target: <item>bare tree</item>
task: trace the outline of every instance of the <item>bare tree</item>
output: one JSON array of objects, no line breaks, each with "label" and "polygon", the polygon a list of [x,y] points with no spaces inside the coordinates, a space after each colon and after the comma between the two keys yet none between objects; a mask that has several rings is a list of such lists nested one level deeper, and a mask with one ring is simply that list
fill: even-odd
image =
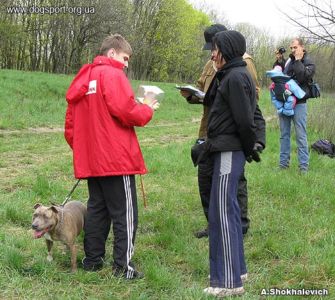
[{"label": "bare tree", "polygon": [[294,11],[294,15],[285,11],[285,12],[279,9],[291,22],[301,28],[303,33],[305,33],[306,37],[310,39],[310,40],[319,44],[335,44],[335,4],[334,0],[300,0],[302,5],[299,5],[300,8],[291,10],[289,11]]}]

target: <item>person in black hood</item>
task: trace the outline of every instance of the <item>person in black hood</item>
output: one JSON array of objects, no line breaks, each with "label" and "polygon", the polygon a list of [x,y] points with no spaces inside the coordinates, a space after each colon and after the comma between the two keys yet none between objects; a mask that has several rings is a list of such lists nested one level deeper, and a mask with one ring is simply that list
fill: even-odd
[{"label": "person in black hood", "polygon": [[228,62],[236,58],[240,60],[242,59],[243,55],[246,51],[246,45],[245,40],[242,34],[236,31],[231,30],[229,31],[221,32],[216,35],[215,34],[214,41],[213,41],[219,51],[222,55],[225,61]]},{"label": "person in black hood", "polygon": [[[208,216],[213,168],[213,163],[211,157],[205,155],[202,160],[197,161],[202,149],[202,145],[207,139],[207,129],[209,110],[209,106],[203,105],[203,98],[199,98],[187,92],[181,91],[181,95],[186,98],[189,103],[194,104],[201,104],[203,107],[203,112],[200,124],[199,135],[195,145],[192,148],[191,154],[193,162],[198,165],[198,183],[200,199],[207,222],[207,226],[204,230],[196,231],[194,235],[198,238],[208,237]],[[247,233],[250,225],[250,220],[248,216],[248,198],[247,179],[244,172],[239,180],[237,196],[241,212],[241,219],[243,236]],[[213,65],[214,62],[211,58],[206,64],[200,77],[197,82],[196,87],[203,91],[207,92],[217,70]],[[265,149],[265,121],[257,104],[256,110],[257,114],[255,120],[258,148]],[[205,50],[212,50],[212,40],[216,33],[227,30],[226,26],[219,24],[213,24],[204,31],[205,44],[203,48]],[[246,62],[246,67],[252,78],[256,86],[256,98],[258,99],[260,88],[257,78],[257,72],[252,57],[245,52],[242,59]]]},{"label": "person in black hood", "polygon": [[244,256],[242,231],[239,206],[237,200],[237,191],[239,178],[243,172],[246,159],[259,161],[259,157],[254,147],[256,139],[254,119],[256,108],[256,88],[242,58],[246,50],[246,40],[240,32],[230,30],[217,33],[213,40],[212,58],[218,70],[204,99],[204,104],[209,106],[210,110],[208,124],[208,132],[207,149],[214,161],[214,170],[210,197],[209,218],[210,286],[203,291],[207,294],[221,297],[244,294],[244,289],[242,283],[247,277],[247,271]]}]

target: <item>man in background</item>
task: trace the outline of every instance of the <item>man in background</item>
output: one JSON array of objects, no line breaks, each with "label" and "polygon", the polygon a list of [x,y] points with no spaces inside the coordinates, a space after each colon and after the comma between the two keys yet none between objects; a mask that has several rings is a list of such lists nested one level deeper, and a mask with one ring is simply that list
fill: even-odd
[{"label": "man in background", "polygon": [[309,57],[305,49],[303,41],[299,38],[296,38],[291,41],[290,46],[291,53],[284,69],[284,73],[296,81],[300,88],[305,91],[306,95],[304,98],[298,100],[294,109],[294,116],[286,116],[282,114],[279,114],[280,129],[281,136],[280,137],[280,148],[279,169],[287,169],[290,164],[290,158],[291,146],[290,142],[291,134],[291,122],[293,122],[295,128],[299,167],[301,173],[307,173],[309,166],[309,153],[307,137],[307,105],[306,100],[311,97],[309,86],[315,73],[315,65]]},{"label": "man in background", "polygon": [[286,60],[284,57],[284,54],[286,51],[284,47],[281,47],[275,51],[276,59],[276,61],[274,63],[272,68],[276,67],[274,66],[280,66],[284,71]]}]

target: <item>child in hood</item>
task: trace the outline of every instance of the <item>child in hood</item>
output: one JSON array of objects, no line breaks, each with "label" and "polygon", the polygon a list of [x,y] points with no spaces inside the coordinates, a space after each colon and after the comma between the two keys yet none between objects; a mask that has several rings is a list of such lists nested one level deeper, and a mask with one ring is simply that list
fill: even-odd
[{"label": "child in hood", "polygon": [[266,72],[266,75],[271,78],[272,82],[269,88],[270,90],[271,100],[274,106],[276,107],[278,114],[282,114],[288,116],[294,115],[294,110],[297,100],[298,99],[302,99],[305,95],[305,93],[298,85],[290,76],[284,74],[281,67],[277,65],[271,70]]}]

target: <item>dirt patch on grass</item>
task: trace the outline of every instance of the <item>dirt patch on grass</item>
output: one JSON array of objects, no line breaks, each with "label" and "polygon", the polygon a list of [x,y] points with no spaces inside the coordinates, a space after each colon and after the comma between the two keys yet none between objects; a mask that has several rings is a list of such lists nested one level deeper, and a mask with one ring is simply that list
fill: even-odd
[{"label": "dirt patch on grass", "polygon": [[191,123],[192,124],[198,124],[200,125],[201,118],[193,118],[189,121],[188,121],[180,122],[181,121],[172,122],[160,121],[160,123],[158,124],[154,124],[150,123],[147,125],[146,126],[147,128],[160,127],[180,127],[184,125],[186,126]]},{"label": "dirt patch on grass", "polygon": [[57,133],[64,132],[64,128],[58,127],[38,127],[36,128],[28,128],[19,130],[5,129],[0,129],[0,135],[13,135],[22,134],[33,133],[37,134],[44,133]]},{"label": "dirt patch on grass", "polygon": [[[0,190],[7,194],[13,192],[18,189],[31,184],[30,180],[25,180],[35,175],[36,171],[43,165],[47,165],[50,161],[64,159],[66,156],[71,163],[71,151],[66,151],[67,147],[66,143],[59,144],[54,137],[60,133],[64,129],[60,128],[29,128],[22,130],[0,130],[0,136],[4,133],[1,138],[4,142],[3,150],[1,151],[0,168]],[[0,137],[0,143],[2,142]]]},{"label": "dirt patch on grass", "polygon": [[171,135],[166,135],[158,137],[153,138],[153,137],[141,139],[140,142],[141,146],[148,145],[156,145],[160,144],[160,145],[164,144],[167,145],[175,143],[179,143],[184,142],[190,140],[190,136],[184,135],[177,135],[173,134]]}]

